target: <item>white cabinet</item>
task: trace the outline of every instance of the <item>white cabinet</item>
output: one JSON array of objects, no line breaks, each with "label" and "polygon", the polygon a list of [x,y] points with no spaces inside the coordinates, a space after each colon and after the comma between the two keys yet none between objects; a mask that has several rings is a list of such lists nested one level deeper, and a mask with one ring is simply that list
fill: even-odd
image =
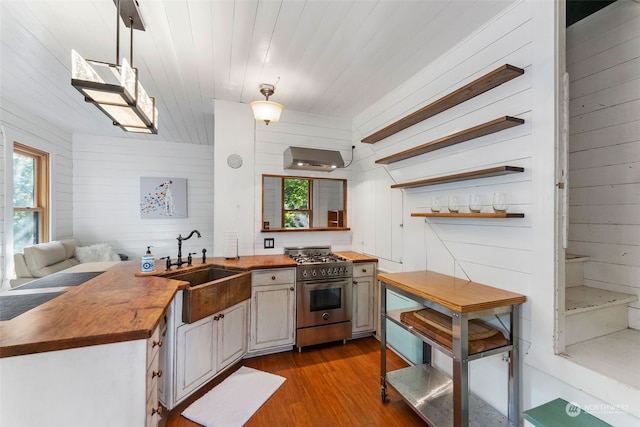
[{"label": "white cabinet", "polygon": [[157,381],[158,377],[158,346],[152,346],[158,335],[155,331],[152,338],[89,346],[0,358],[0,370],[2,377],[2,398],[0,402],[0,426],[36,427],[49,426],[80,427],[129,427],[156,426],[158,421]]},{"label": "white cabinet", "polygon": [[376,326],[375,317],[375,301],[377,300],[374,287],[376,271],[376,263],[355,263],[353,266],[353,287],[352,310],[352,333],[366,333],[373,332]]},{"label": "white cabinet", "polygon": [[250,327],[249,352],[263,351],[285,346],[293,346],[295,341],[295,268],[282,268],[280,269],[261,270],[252,272],[252,289]]},{"label": "white cabinet", "polygon": [[218,316],[217,325],[217,341],[216,339],[217,355],[216,372],[219,372],[237,360],[243,357],[247,351],[247,341],[248,309],[249,301],[247,300],[224,311]]},{"label": "white cabinet", "polygon": [[246,300],[223,311],[190,324],[182,324],[176,328],[175,345],[175,354],[174,399],[168,406],[172,408],[178,403],[211,379],[219,372],[246,354],[247,317],[249,300]]},{"label": "white cabinet", "polygon": [[203,384],[215,374],[216,365],[215,356],[215,322],[212,315],[197,322],[178,327],[176,337],[176,400],[178,401],[187,396]]}]

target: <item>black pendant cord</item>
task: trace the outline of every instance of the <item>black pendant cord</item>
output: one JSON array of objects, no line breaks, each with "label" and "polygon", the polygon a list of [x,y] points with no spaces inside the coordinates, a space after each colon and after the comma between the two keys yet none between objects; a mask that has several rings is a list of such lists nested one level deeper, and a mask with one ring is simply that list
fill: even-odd
[{"label": "black pendant cord", "polygon": [[133,67],[133,41],[134,25],[134,21],[132,17],[130,15],[129,19],[130,23],[130,66]]},{"label": "black pendant cord", "polygon": [[119,60],[120,54],[120,46],[119,48],[120,40],[120,27],[119,23],[120,17],[120,0],[117,0],[116,3],[117,8],[116,19],[116,59],[115,63],[119,66],[120,64]]}]

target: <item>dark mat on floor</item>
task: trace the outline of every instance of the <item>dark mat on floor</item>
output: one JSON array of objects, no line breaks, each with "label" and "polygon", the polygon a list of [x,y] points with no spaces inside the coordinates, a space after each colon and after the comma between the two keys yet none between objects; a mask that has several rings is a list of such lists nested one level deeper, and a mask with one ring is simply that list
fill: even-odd
[{"label": "dark mat on floor", "polygon": [[63,292],[50,292],[48,293],[44,293],[24,295],[4,295],[0,296],[0,321],[4,321],[9,320],[50,300],[65,293]]},{"label": "dark mat on floor", "polygon": [[54,287],[77,286],[103,273],[102,271],[100,272],[84,272],[68,273],[60,272],[24,284],[11,290],[37,289]]}]

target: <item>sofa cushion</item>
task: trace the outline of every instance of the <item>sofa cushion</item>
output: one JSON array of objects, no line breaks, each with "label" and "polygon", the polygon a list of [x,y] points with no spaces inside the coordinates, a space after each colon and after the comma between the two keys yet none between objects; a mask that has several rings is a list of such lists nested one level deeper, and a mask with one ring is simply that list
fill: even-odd
[{"label": "sofa cushion", "polygon": [[75,255],[75,251],[76,247],[80,246],[80,242],[76,239],[70,238],[72,239],[69,239],[61,240],[66,252],[66,258],[73,258]]},{"label": "sofa cushion", "polygon": [[79,264],[78,260],[74,258],[70,258],[62,261],[58,263],[54,264],[41,268],[36,271],[31,273],[36,277],[41,278],[47,276],[51,274],[56,273],[74,266]]},{"label": "sofa cushion", "polygon": [[51,272],[40,271],[47,267],[60,263],[66,259],[66,251],[63,245],[60,241],[53,241],[55,242],[42,243],[32,246],[24,248],[24,254],[25,262],[34,277],[43,277]]}]

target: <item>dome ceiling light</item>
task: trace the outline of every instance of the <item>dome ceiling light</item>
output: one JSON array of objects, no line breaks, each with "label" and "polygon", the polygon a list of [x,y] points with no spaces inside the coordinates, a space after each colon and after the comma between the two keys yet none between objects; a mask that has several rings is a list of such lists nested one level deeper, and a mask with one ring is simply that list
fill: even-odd
[{"label": "dome ceiling light", "polygon": [[260,92],[267,98],[263,101],[256,101],[249,103],[253,111],[256,121],[264,121],[266,125],[273,123],[277,123],[284,108],[281,104],[269,100],[269,96],[273,95],[275,90],[275,86],[270,84],[260,84]]}]

